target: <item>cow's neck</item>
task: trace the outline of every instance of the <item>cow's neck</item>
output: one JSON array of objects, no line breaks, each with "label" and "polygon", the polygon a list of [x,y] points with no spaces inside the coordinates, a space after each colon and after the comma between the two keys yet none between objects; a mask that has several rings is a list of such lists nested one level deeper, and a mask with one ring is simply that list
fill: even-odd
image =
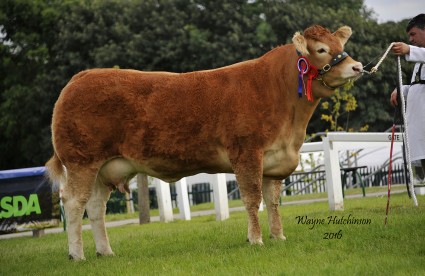
[{"label": "cow's neck", "polygon": [[[298,71],[296,65],[298,58],[294,45],[286,45],[275,49],[267,54],[266,56],[269,60],[270,64],[272,64],[271,71],[275,78],[279,80],[279,86],[280,103],[285,111],[284,115],[287,116],[288,114],[293,118],[286,123],[282,127],[286,129],[292,129],[291,138],[297,145],[301,141],[300,147],[304,140],[307,126],[321,98],[316,97],[316,94],[320,95],[324,88],[319,81],[313,81],[312,86],[314,99],[311,103],[304,94],[300,99],[298,93]],[[319,91],[320,93],[315,93]]]},{"label": "cow's neck", "polygon": [[[272,86],[270,90],[276,100],[272,105],[278,110],[276,116],[272,119],[280,125],[275,133],[275,137],[269,140],[269,143],[265,146],[263,166],[263,171],[264,175],[280,179],[286,178],[289,174],[293,172],[299,163],[299,151],[305,139],[307,125],[312,115],[320,100],[315,98],[311,103],[304,94],[300,99],[298,93],[298,72],[296,64],[298,56],[293,45],[286,45],[275,49],[264,56],[265,63],[264,66],[268,67],[270,79],[269,80]],[[313,83],[313,92],[316,87],[316,83]]]},{"label": "cow's neck", "polygon": [[[305,94],[302,99],[298,99],[297,103],[295,106],[294,115],[294,119],[292,125],[293,133],[292,138],[294,145],[301,147],[301,146],[304,141],[306,134],[306,130],[309,122],[316,108],[320,101],[320,99],[315,99],[311,102],[307,100]],[[313,89],[314,92],[314,86]]]}]

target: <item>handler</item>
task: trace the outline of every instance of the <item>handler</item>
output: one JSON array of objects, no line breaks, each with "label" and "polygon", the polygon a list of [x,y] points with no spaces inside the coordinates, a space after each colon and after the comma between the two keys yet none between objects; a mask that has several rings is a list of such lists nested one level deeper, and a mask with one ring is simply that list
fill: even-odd
[{"label": "handler", "polygon": [[[408,128],[408,141],[410,148],[410,153],[411,161],[420,161],[423,170],[425,173],[425,66],[422,66],[425,62],[425,14],[419,14],[409,21],[406,30],[409,37],[409,42],[413,45],[408,45],[402,42],[395,42],[392,48],[392,52],[399,56],[404,55],[407,61],[416,63],[414,67],[413,74],[409,85],[403,85],[402,90],[403,95],[408,98],[406,102],[407,108],[406,112]],[[398,105],[397,98],[397,89],[392,92],[390,101],[393,106]]]}]

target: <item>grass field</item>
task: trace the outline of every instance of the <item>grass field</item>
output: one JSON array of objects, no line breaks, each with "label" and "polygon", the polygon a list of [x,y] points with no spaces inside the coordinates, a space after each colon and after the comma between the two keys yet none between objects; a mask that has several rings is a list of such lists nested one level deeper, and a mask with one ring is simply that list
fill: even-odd
[{"label": "grass field", "polygon": [[[411,199],[405,194],[392,195],[388,226],[384,228],[386,197],[345,199],[345,212],[329,212],[327,202],[314,203],[303,205],[281,207],[281,211],[285,234],[288,240],[284,242],[279,242],[268,239],[268,229],[266,212],[259,213],[263,231],[264,246],[251,246],[246,242],[247,220],[245,212],[231,213],[231,219],[221,222],[215,221],[215,216],[196,217],[189,221],[177,221],[170,223],[153,223],[146,225],[130,225],[108,229],[112,248],[117,256],[111,257],[96,257],[91,230],[83,232],[86,261],[77,263],[68,260],[66,233],[50,234],[38,239],[28,237],[0,240],[0,275],[194,275],[370,275],[425,275],[425,196],[418,196],[419,207],[414,207]],[[360,219],[371,224],[336,224],[337,220],[328,224],[329,216]],[[304,224],[297,218],[302,216],[315,220],[325,220],[321,225]]]}]

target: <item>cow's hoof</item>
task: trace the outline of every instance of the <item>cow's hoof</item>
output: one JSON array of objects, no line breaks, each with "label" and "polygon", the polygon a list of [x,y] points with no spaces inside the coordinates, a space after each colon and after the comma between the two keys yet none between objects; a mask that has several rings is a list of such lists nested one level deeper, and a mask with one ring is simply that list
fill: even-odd
[{"label": "cow's hoof", "polygon": [[270,234],[270,239],[274,240],[278,240],[285,241],[286,239],[286,237],[282,234],[276,235]]},{"label": "cow's hoof", "polygon": [[265,244],[261,241],[263,240],[258,240],[260,241],[251,242],[251,245],[255,245],[262,246]]},{"label": "cow's hoof", "polygon": [[102,253],[96,252],[96,256],[98,257],[107,256],[114,256],[116,255],[112,252],[110,252]]},{"label": "cow's hoof", "polygon": [[247,239],[248,242],[252,245],[260,245],[260,246],[264,245],[261,238],[260,239],[256,239],[252,240]]},{"label": "cow's hoof", "polygon": [[76,261],[84,261],[85,259],[85,257],[83,256],[81,257],[75,256],[71,254],[69,254],[69,260]]}]

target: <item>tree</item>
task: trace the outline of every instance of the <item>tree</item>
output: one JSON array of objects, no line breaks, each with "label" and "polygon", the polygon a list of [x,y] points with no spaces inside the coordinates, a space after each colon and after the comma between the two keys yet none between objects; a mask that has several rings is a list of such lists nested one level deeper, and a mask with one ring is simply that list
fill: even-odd
[{"label": "tree", "polygon": [[16,1],[6,0],[0,2],[0,24],[2,31],[0,42],[1,61],[0,70],[1,79],[0,86],[0,142],[0,168],[8,168],[38,165],[42,161],[40,157],[46,155],[50,148],[49,135],[49,125],[52,101],[45,102],[49,95],[49,84],[44,81],[49,70],[48,66],[51,56],[50,50],[55,41],[55,33],[58,14],[55,9],[55,1],[51,1],[50,6],[44,1]]}]

